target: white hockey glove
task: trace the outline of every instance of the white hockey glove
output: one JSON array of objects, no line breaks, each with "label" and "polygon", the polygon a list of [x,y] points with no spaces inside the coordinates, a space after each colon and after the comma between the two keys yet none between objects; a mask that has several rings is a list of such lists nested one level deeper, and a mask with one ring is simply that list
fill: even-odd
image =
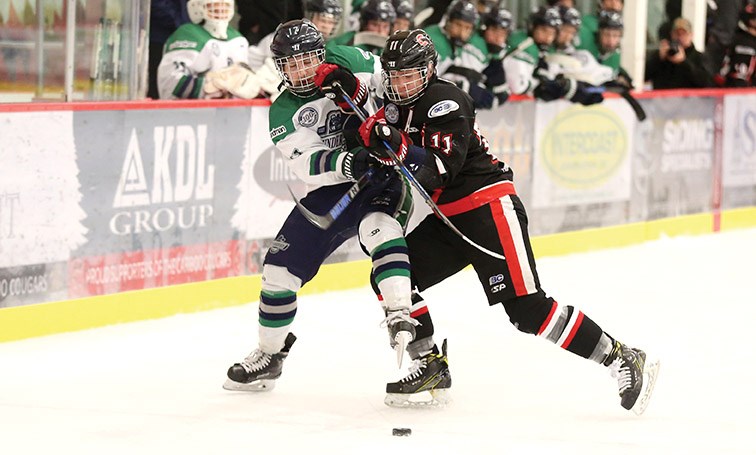
[{"label": "white hockey glove", "polygon": [[206,74],[203,89],[206,94],[214,92],[205,89],[206,85],[209,90],[216,89],[229,93],[235,97],[245,99],[250,99],[255,98],[260,94],[261,86],[256,74],[245,63],[236,63],[228,67],[217,71],[212,71]]},{"label": "white hockey glove", "polygon": [[267,58],[262,66],[256,72],[262,91],[270,97],[272,102],[281,92],[280,87],[282,80],[279,75],[275,66],[275,64],[272,58]]}]

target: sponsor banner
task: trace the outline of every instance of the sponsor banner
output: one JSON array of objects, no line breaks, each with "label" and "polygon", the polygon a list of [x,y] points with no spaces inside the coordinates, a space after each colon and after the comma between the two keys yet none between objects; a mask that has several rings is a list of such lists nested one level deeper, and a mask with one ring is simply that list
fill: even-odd
[{"label": "sponsor banner", "polygon": [[129,263],[131,254],[138,256],[145,251],[177,251],[184,246],[213,244],[237,239],[240,235],[231,222],[239,192],[243,152],[249,145],[249,108],[88,112],[74,112],[74,135],[83,206],[87,215],[84,223],[87,229],[86,243],[74,252],[75,258],[122,257]]},{"label": "sponsor banner", "polygon": [[39,303],[57,300],[63,300],[67,298],[67,263],[62,261],[57,263],[28,265],[0,269],[0,308],[17,306],[26,304]]},{"label": "sponsor banner", "polygon": [[235,205],[236,211],[232,221],[233,227],[242,232],[247,240],[274,238],[289,213],[295,206],[288,188],[290,187],[301,198],[306,191],[305,186],[290,169],[282,155],[272,143],[268,129],[268,108],[252,108],[249,130],[249,145],[245,149],[242,166],[243,173],[239,187],[239,195]]},{"label": "sponsor banner", "polygon": [[241,275],[244,255],[239,241],[231,241],[148,250],[142,250],[73,259],[69,264],[69,296],[73,298],[99,295],[222,278]]},{"label": "sponsor banner", "polygon": [[723,186],[728,187],[756,186],[756,95],[726,95],[724,99],[723,176]]},{"label": "sponsor banner", "polygon": [[514,172],[514,182],[519,196],[525,201],[529,201],[532,187],[532,171],[534,135],[533,125],[535,113],[535,101],[523,101],[515,103],[508,103],[496,110],[482,110],[477,113],[478,125],[484,137],[488,140],[490,153],[509,165]]},{"label": "sponsor banner", "polygon": [[714,145],[716,136],[715,113],[716,98],[666,98],[645,100],[644,107],[648,114],[648,119],[638,125],[636,134],[638,143],[633,156],[633,199],[631,205],[631,221],[649,220],[710,211],[712,202],[714,154]]},{"label": "sponsor banner", "polygon": [[532,207],[541,208],[629,200],[631,178],[630,155],[633,148],[633,133],[636,121],[633,111],[621,99],[608,99],[603,103],[588,108],[563,101],[537,104],[535,119],[535,147],[533,173],[533,187],[537,189],[532,196]]},{"label": "sponsor banner", "polygon": [[76,164],[71,112],[21,112],[1,116],[0,125],[0,219],[0,268],[32,264],[54,263],[68,260],[71,251],[84,243],[86,230],[82,222],[85,215],[80,205],[81,195]]}]

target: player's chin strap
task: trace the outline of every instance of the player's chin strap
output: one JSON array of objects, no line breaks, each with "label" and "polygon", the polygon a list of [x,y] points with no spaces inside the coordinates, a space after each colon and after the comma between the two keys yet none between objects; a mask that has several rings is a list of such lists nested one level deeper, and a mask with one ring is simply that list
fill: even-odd
[{"label": "player's chin strap", "polygon": [[[504,255],[489,250],[484,247],[479,245],[467,237],[453,225],[453,224],[440,210],[431,197],[414,176],[399,159],[387,141],[383,140],[382,142],[390,158],[394,160],[395,166],[403,176],[409,180],[413,187],[417,190],[434,213],[457,235],[467,243],[482,252],[490,256],[498,259],[505,260]],[[344,100],[352,109],[363,123],[366,121],[366,115],[361,109],[357,107],[338,82],[334,82],[334,86],[340,91]]]}]

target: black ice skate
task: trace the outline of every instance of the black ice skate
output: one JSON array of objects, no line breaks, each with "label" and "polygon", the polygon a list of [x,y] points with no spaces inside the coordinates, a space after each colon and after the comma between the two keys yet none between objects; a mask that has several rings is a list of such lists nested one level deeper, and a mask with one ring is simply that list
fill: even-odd
[{"label": "black ice skate", "polygon": [[421,358],[414,361],[409,370],[409,374],[398,382],[388,383],[386,389],[387,395],[384,401],[387,406],[404,408],[409,407],[431,407],[447,405],[451,400],[448,390],[451,386],[451,379],[447,356],[447,343],[444,339],[441,354],[435,353],[428,354]]},{"label": "black ice skate", "polygon": [[228,378],[223,386],[224,389],[236,391],[265,391],[272,390],[275,385],[275,380],[281,376],[283,362],[288,355],[291,347],[297,339],[293,333],[289,333],[286,338],[284,346],[280,352],[271,355],[263,352],[259,349],[255,350],[240,363],[237,363],[230,367],[227,374]]},{"label": "black ice skate", "polygon": [[659,368],[659,362],[648,360],[645,352],[639,349],[631,348],[615,340],[612,351],[603,364],[610,368],[612,376],[618,380],[619,393],[622,407],[640,415],[645,411],[654,388]]}]

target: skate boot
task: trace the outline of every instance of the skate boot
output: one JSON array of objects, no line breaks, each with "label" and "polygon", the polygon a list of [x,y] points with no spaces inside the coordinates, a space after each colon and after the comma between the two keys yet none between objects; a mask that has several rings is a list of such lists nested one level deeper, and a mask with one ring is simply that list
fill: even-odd
[{"label": "skate boot", "polygon": [[414,361],[409,370],[409,374],[398,382],[388,383],[386,389],[387,395],[384,401],[387,406],[404,408],[411,407],[437,407],[447,405],[451,400],[448,390],[451,386],[451,379],[447,356],[447,340],[443,341],[441,354],[435,353],[430,353],[421,358]]},{"label": "skate boot", "polygon": [[612,351],[604,362],[609,368],[613,377],[617,379],[622,408],[633,411],[636,415],[641,415],[648,405],[658,375],[659,361],[649,361],[644,351],[627,346],[615,340]]},{"label": "skate boot", "polygon": [[408,308],[402,310],[388,311],[386,317],[381,324],[382,327],[387,327],[389,335],[391,347],[396,350],[397,356],[398,367],[402,368],[402,361],[408,344],[412,342],[415,338],[416,334],[415,326],[419,324],[416,320],[410,317]]},{"label": "skate boot", "polygon": [[222,387],[227,390],[240,391],[268,391],[273,389],[275,385],[275,380],[281,376],[283,362],[288,355],[291,347],[297,339],[293,333],[289,333],[285,340],[284,346],[280,352],[271,355],[257,349],[244,359],[241,363],[237,363],[230,367],[227,374],[228,378]]}]

